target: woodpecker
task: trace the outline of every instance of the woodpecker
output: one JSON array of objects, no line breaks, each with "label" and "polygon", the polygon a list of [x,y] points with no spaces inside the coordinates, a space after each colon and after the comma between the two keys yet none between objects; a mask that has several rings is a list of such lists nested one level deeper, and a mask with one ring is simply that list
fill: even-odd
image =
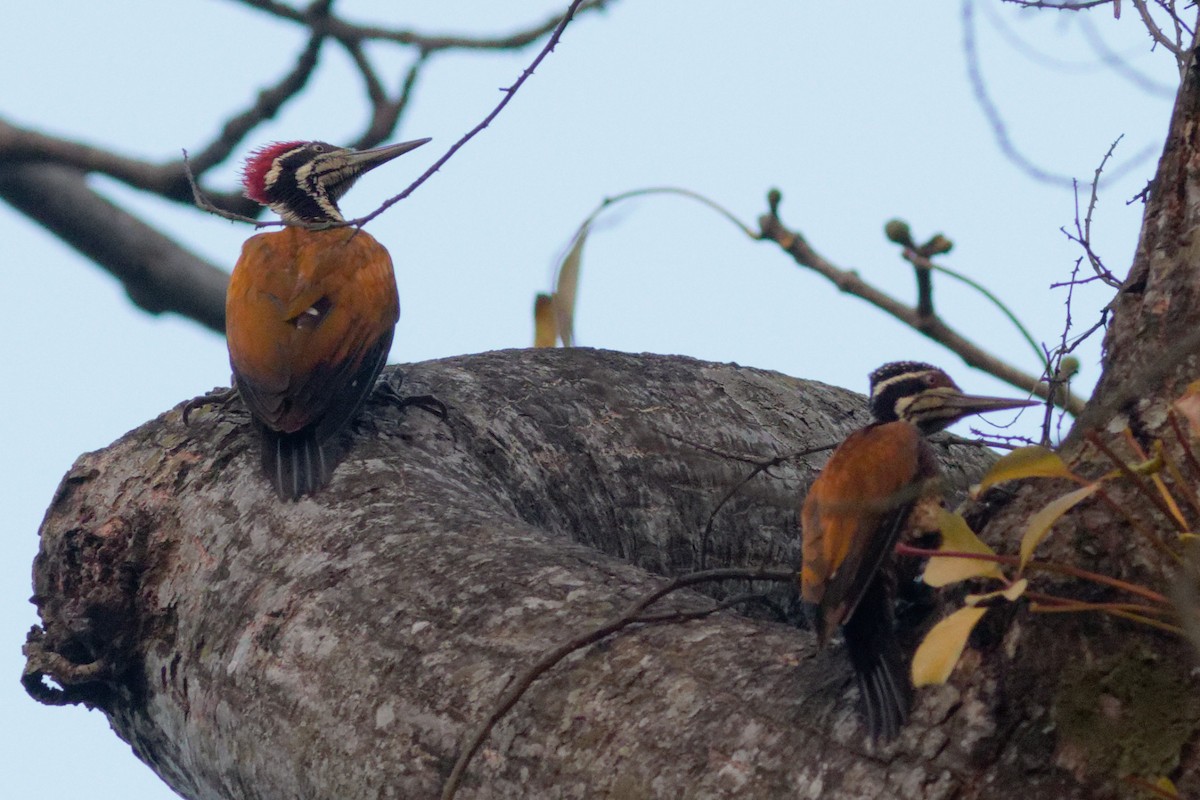
[{"label": "woodpecker", "polygon": [[925,438],[969,415],[1036,404],[1032,401],[965,395],[943,370],[921,362],[894,362],[881,367],[870,374],[870,424],[852,433],[838,446],[808,491],[801,512],[802,542],[801,597],[812,608],[819,644],[824,647],[834,630],[841,626],[861,697],[869,733],[875,741],[893,740],[908,717],[912,691],[894,628],[895,575],[892,552],[910,522],[913,509],[921,501],[939,502],[937,458]]},{"label": "woodpecker", "polygon": [[277,212],[287,224],[282,230],[255,235],[246,242],[233,271],[226,299],[226,331],[234,384],[262,434],[262,465],[280,498],[294,500],[327,484],[341,455],[336,437],[352,420],[370,392],[388,354],[400,311],[391,257],[378,241],[361,229],[336,225],[345,221],[337,204],[357,179],[370,170],[429,141],[424,139],[359,151],[317,141],[278,142],[261,147],[247,158],[242,175],[245,195]]}]

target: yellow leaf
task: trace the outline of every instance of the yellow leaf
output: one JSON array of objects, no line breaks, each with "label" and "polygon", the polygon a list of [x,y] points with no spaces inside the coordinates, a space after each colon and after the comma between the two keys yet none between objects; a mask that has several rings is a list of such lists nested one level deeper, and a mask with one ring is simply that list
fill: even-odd
[{"label": "yellow leaf", "polygon": [[1022,577],[1005,589],[984,594],[969,594],[965,597],[964,601],[967,606],[989,607],[996,604],[989,601],[1001,598],[1009,602],[1013,602],[1023,595],[1028,586],[1028,580]]},{"label": "yellow leaf", "polygon": [[559,267],[554,295],[558,334],[564,346],[569,347],[573,345],[573,322],[579,274],[583,249],[589,230],[585,224],[578,232],[573,243]]},{"label": "yellow leaf", "polygon": [[535,326],[534,347],[541,348],[546,347],[553,348],[557,342],[557,327],[554,297],[540,292],[535,298],[534,317]]},{"label": "yellow leaf", "polygon": [[[923,576],[924,583],[934,587],[940,587],[975,577],[1001,578],[1002,573],[997,563],[985,560],[956,557],[935,557],[930,559]],[[942,539],[940,550],[988,555],[995,555],[995,551],[978,538],[961,515],[942,509],[938,521]]]},{"label": "yellow leaf", "polygon": [[1059,497],[1038,511],[1029,521],[1028,526],[1022,538],[1020,549],[1020,570],[1024,568],[1036,548],[1048,534],[1053,524],[1077,504],[1094,494],[1100,487],[1100,483],[1096,482],[1085,486]]},{"label": "yellow leaf", "polygon": [[1176,787],[1170,779],[1164,776],[1159,778],[1154,785],[1158,788],[1163,790],[1174,796],[1178,797],[1178,791]]},{"label": "yellow leaf", "polygon": [[951,674],[961,655],[971,631],[986,612],[986,608],[966,607],[960,609],[941,621],[931,629],[919,646],[913,658],[911,672],[914,687],[944,684]]},{"label": "yellow leaf", "polygon": [[1008,481],[1033,477],[1054,477],[1071,478],[1072,474],[1067,466],[1056,453],[1040,446],[1030,446],[1014,450],[999,459],[984,476],[979,485],[977,491],[981,492],[994,485]]},{"label": "yellow leaf", "polygon": [[1028,586],[1028,579],[1022,578],[1013,583],[1001,593],[1004,598],[1010,602],[1016,601],[1019,597],[1023,595]]},{"label": "yellow leaf", "polygon": [[1152,782],[1137,776],[1129,775],[1124,778],[1124,782],[1143,790],[1138,796],[1142,798],[1150,797],[1157,798],[1170,798],[1176,800],[1181,800],[1178,790],[1170,779],[1164,776]]}]

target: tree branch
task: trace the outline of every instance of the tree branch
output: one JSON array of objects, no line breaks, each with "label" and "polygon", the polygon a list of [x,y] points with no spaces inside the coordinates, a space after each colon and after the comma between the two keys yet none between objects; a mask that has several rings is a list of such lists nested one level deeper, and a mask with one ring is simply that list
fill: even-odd
[{"label": "tree branch", "polygon": [[[967,65],[968,76],[976,102],[984,114],[992,131],[997,147],[1010,162],[1031,178],[1044,183],[1066,187],[1072,186],[1074,180],[1071,176],[1050,172],[1037,165],[1018,148],[1010,136],[1002,115],[989,93],[983,74],[976,39],[975,6],[972,0],[962,0],[961,12],[963,35],[962,44]],[[1115,179],[1142,163],[1156,151],[1156,145],[1151,144],[1146,146],[1127,161],[1110,171],[1109,180]],[[1080,10],[1100,3],[1070,3],[1045,5],[1020,3],[1037,7],[1052,7],[1061,10]]]},{"label": "tree branch", "polygon": [[188,251],[183,246],[89,189],[81,171],[55,164],[10,164],[0,171],[0,198],[44,227],[121,281],[132,302],[153,315],[172,311],[223,334],[225,295],[228,273]]},{"label": "tree branch", "polygon": [[[143,759],[185,798],[362,797],[437,797],[463,742],[494,714],[496,699],[540,657],[664,589],[662,577],[694,571],[712,502],[744,478],[744,461],[675,444],[679,439],[769,456],[840,438],[867,418],[862,396],[764,371],[683,358],[561,349],[503,351],[404,367],[405,392],[436,395],[451,411],[446,421],[400,409],[377,391],[355,429],[353,450],[323,493],[298,503],[280,504],[261,474],[256,433],[235,410],[200,409],[184,427],[179,407],[75,464],[53,500],[44,524],[34,589],[44,628],[30,639],[27,689],[49,701],[75,700],[98,706]],[[823,784],[825,800],[861,799],[864,781],[884,787],[870,796],[887,796],[906,780],[949,781],[946,790],[921,796],[941,800],[978,776],[996,740],[967,736],[981,711],[956,713],[933,691],[888,761],[870,757],[844,652],[817,652],[810,634],[776,621],[724,613],[675,625],[651,625],[560,661],[500,717],[465,773],[460,795],[497,797],[594,796],[745,798],[808,794]],[[817,467],[799,459],[779,465],[777,477],[732,497],[713,526],[711,559],[753,579],[767,563],[794,570],[799,550],[795,503]],[[977,479],[988,453],[938,441],[933,446],[959,464],[946,471],[960,487]],[[712,601],[688,589],[669,605],[685,614],[712,607]],[[923,744],[932,735],[963,743],[930,754]],[[730,580],[712,593],[719,602],[747,590]],[[56,680],[68,697],[47,692],[44,680]],[[773,591],[795,599],[791,580]]]},{"label": "tree branch", "polygon": [[317,65],[319,52],[325,38],[325,33],[317,32],[310,39],[307,45],[298,58],[295,67],[276,86],[260,91],[255,103],[251,107],[229,119],[224,125],[218,138],[192,157],[192,168],[197,178],[213,167],[225,161],[250,132],[263,122],[273,118],[288,100],[296,96],[307,84]]},{"label": "tree branch", "polygon": [[385,201],[373,211],[361,217],[347,221],[345,225],[363,226],[383,213],[392,206],[406,198],[450,160],[466,143],[491,124],[505,108],[528,78],[532,76],[539,65],[554,49],[560,40],[563,32],[581,6],[585,4],[585,0],[573,0],[567,10],[561,17],[546,43],[538,54],[512,85],[503,89],[503,96],[501,100],[485,118],[457,141],[423,173],[401,192]]},{"label": "tree branch", "polygon": [[[786,228],[775,212],[772,211],[759,217],[761,239],[775,242],[799,264],[811,269],[833,283],[840,290],[865,300],[881,310],[960,356],[968,365],[982,370],[1014,386],[1044,399],[1052,395],[1052,386],[1038,378],[1014,368],[998,357],[984,350],[948,325],[935,315],[922,316],[918,310],[908,306],[870,285],[853,272],[838,268],[815,251],[801,235]],[[1073,395],[1058,398],[1063,408],[1077,416],[1084,408],[1084,400]]]},{"label": "tree branch", "polygon": [[[449,35],[432,35],[406,30],[354,24],[332,15],[314,22],[305,13],[273,0],[237,0],[243,4],[280,18],[303,24],[313,29],[314,33],[321,32],[344,43],[371,40],[384,41],[414,47],[427,54],[447,50],[509,50],[522,48],[536,41],[559,26],[568,14],[555,15],[540,24],[501,36],[477,37]],[[612,0],[585,0],[574,13],[605,9]]]}]

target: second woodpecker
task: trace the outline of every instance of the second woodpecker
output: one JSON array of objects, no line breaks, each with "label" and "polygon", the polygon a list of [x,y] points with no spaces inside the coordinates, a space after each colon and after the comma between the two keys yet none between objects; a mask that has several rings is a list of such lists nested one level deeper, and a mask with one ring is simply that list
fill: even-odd
[{"label": "second woodpecker", "polygon": [[391,257],[383,246],[363,230],[346,226],[337,204],[358,178],[368,171],[429,141],[423,139],[359,151],[316,141],[279,142],[262,147],[248,158],[242,175],[246,196],[276,211],[287,225],[281,230],[252,236],[245,244],[229,283],[226,306],[226,331],[235,386],[261,431],[263,468],[282,499],[295,499],[327,484],[340,456],[337,437],[355,416],[369,394],[387,358],[400,310]]},{"label": "second woodpecker", "polygon": [[921,362],[892,362],[870,374],[870,409],[874,422],[850,435],[834,452],[807,494],[801,513],[803,563],[800,576],[802,599],[813,606],[816,630],[821,646],[840,625],[859,689],[870,735],[875,740],[893,739],[906,721],[911,701],[911,686],[894,628],[895,577],[892,561],[894,547],[910,523],[910,515],[919,500],[939,498],[936,457],[925,437],[969,415],[1033,405],[1032,401],[965,395],[943,370]]}]

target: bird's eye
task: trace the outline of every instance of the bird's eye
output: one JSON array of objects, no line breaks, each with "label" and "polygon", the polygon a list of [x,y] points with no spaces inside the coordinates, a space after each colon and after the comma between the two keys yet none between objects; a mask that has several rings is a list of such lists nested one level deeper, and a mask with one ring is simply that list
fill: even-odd
[{"label": "bird's eye", "polygon": [[326,149],[320,144],[313,144],[310,149],[315,153],[323,153]]}]

